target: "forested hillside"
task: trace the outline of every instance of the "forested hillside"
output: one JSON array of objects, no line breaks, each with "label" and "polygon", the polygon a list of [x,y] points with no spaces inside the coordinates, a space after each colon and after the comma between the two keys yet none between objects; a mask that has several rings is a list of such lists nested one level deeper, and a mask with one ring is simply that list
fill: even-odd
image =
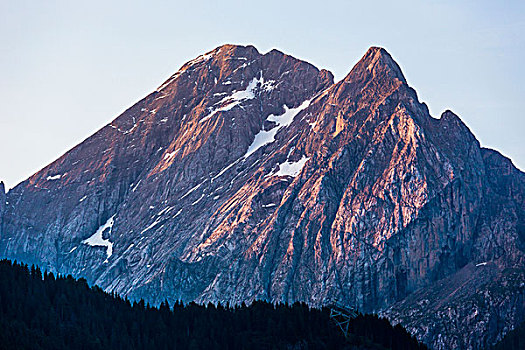
[{"label": "forested hillside", "polygon": [[249,306],[236,307],[177,303],[173,305],[163,304],[158,308],[149,306],[142,301],[133,303],[116,295],[108,294],[96,286],[90,288],[84,279],[76,280],[71,277],[55,277],[52,273],[42,272],[37,268],[1,260],[0,265],[0,349],[291,349],[425,349],[400,326],[392,327],[388,321],[371,315],[360,315],[349,324],[353,334],[347,340],[330,319],[328,309],[310,309],[305,304],[283,305],[274,305],[264,302],[256,302]]},{"label": "forested hillside", "polygon": [[525,321],[516,328],[508,333],[494,348],[494,350],[518,350],[525,349]]}]

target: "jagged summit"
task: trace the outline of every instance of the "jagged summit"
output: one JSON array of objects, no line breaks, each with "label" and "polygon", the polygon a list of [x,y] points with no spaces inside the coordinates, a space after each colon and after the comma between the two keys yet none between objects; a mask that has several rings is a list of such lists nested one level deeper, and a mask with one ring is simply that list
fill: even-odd
[{"label": "jagged summit", "polygon": [[[525,225],[525,175],[495,153],[485,150],[456,115],[446,112],[441,119],[433,119],[406,82],[398,65],[384,49],[371,47],[343,80],[334,84],[331,73],[276,50],[261,55],[253,46],[223,45],[187,63],[161,86],[76,147],[8,192],[5,200],[0,199],[0,255],[63,273],[69,273],[131,298],[144,298],[151,302],[186,300],[238,303],[261,299],[277,302],[303,301],[318,307],[336,300],[364,311],[385,311],[393,318],[416,327],[410,329],[435,348],[480,348],[492,344],[524,314],[522,299],[525,275],[509,276],[509,271],[523,271],[525,260],[522,230]],[[476,281],[490,296],[490,303],[480,302]],[[434,290],[445,297],[432,300]],[[447,324],[462,324],[452,331]],[[450,280],[455,288],[442,288]],[[429,302],[433,307],[431,312],[424,308]]]},{"label": "jagged summit", "polygon": [[224,44],[187,62],[174,74],[159,87],[156,91],[161,91],[181,76],[188,73],[197,72],[211,66],[228,66],[236,63],[231,61],[236,61],[240,60],[244,61],[251,60],[260,56],[261,56],[257,49],[252,45],[247,46],[228,44]]},{"label": "jagged summit", "polygon": [[406,84],[406,80],[399,66],[385,49],[380,47],[370,47],[361,59],[352,69],[344,80],[355,80],[356,78],[366,80],[371,78],[369,77],[380,77],[380,79],[384,79],[388,78],[392,79],[396,79]]},{"label": "jagged summit", "polygon": [[[284,70],[287,66],[284,62],[294,65],[302,70],[309,71],[307,70],[319,71],[316,67],[309,63],[295,58],[276,49],[273,49],[263,55],[252,45],[247,46],[230,44],[224,44],[185,63],[180,69],[161,85],[156,91],[158,92],[172,86],[184,76],[198,75],[201,79],[212,79],[215,84],[222,79],[226,79],[227,75],[238,72],[244,74],[246,70],[258,69],[262,72],[272,65],[282,73],[290,73]],[[321,70],[323,79],[333,83],[333,74],[325,69]],[[185,77],[182,81],[188,81]],[[210,73],[215,71],[215,75]],[[169,88],[165,91],[169,93]]]},{"label": "jagged summit", "polygon": [[[224,65],[230,60],[246,60],[249,58],[256,59],[262,56],[272,56],[294,58],[276,49],[272,49],[267,54],[261,54],[254,46],[250,45],[245,46],[232,44],[224,44],[186,63],[171,77],[161,85],[157,91],[161,90],[187,70],[191,68],[193,70],[207,62],[210,65]],[[382,75],[385,73],[393,78],[400,80],[406,84],[406,80],[400,68],[387,51],[383,48],[374,46],[369,48],[365,54],[361,59],[353,68],[345,80],[349,78],[352,74],[357,75],[356,71],[366,71],[376,75]],[[333,79],[333,74],[327,70],[323,69],[322,72]]]}]

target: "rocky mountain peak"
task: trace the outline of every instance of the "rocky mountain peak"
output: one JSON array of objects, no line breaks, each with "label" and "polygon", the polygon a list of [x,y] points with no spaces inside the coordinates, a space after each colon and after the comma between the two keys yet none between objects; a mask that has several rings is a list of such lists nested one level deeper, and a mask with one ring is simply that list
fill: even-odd
[{"label": "rocky mountain peak", "polygon": [[448,123],[452,122],[463,123],[459,117],[452,111],[448,109],[441,114],[440,119]]},{"label": "rocky mountain peak", "polygon": [[374,73],[374,75],[379,75],[384,76],[386,72],[386,74],[405,83],[407,82],[399,66],[391,56],[384,48],[378,47],[371,47],[363,57],[363,65],[366,66],[366,69]]},{"label": "rocky mountain peak", "polygon": [[350,81],[357,80],[355,78],[364,80],[377,79],[385,80],[386,79],[397,80],[405,84],[406,84],[406,80],[399,66],[391,56],[384,48],[378,47],[370,47],[358,63],[354,67],[344,80]]},{"label": "rocky mountain peak", "polygon": [[343,109],[344,114],[346,109],[357,110],[365,108],[375,110],[382,105],[393,103],[397,104],[401,102],[407,106],[415,106],[420,107],[415,91],[409,87],[398,65],[385,49],[377,47],[371,47],[358,62],[354,66],[345,78],[332,86],[328,95],[331,104],[335,105]]},{"label": "rocky mountain peak", "polygon": [[[411,325],[414,307],[421,307],[423,315],[416,320],[422,328],[413,330],[421,339],[450,348],[477,348],[492,342],[512,325],[501,325],[497,304],[516,291],[507,286],[494,290],[491,305],[483,306],[484,319],[464,317],[460,336],[445,339],[443,328],[426,323],[431,314],[424,310],[431,298],[439,311],[443,301],[457,305],[458,315],[479,315],[471,307],[477,296],[476,282],[497,284],[506,268],[523,268],[524,257],[525,179],[522,173],[500,157],[485,150],[456,115],[447,110],[440,119],[433,119],[407,83],[398,65],[384,49],[372,46],[344,79],[335,84],[331,73],[276,50],[261,55],[253,46],[225,45],[187,62],[161,86],[83,142],[9,192],[0,205],[4,212],[0,230],[0,255],[40,265],[49,270],[72,274],[131,298],[144,298],[151,302],[186,300],[238,303],[261,299],[277,302],[305,301],[317,307],[337,300],[365,311],[384,310],[403,300],[411,301],[389,311],[392,318]],[[506,298],[510,316],[523,315],[523,305]],[[459,293],[439,286],[449,277],[463,290]],[[491,273],[481,280],[483,266],[490,266]],[[428,292],[440,289],[439,301]],[[485,335],[471,337],[473,328]]]}]

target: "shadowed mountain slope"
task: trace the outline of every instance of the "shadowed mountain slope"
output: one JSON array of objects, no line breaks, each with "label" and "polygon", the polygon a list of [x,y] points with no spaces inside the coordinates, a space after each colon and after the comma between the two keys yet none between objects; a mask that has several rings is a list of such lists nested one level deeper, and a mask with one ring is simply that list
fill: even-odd
[{"label": "shadowed mountain slope", "polygon": [[[380,311],[409,327],[415,334],[436,349],[455,347],[476,348],[494,343],[522,320],[524,312],[525,175],[497,152],[481,148],[475,137],[455,114],[446,110],[439,119],[432,118],[404,77],[398,65],[384,49],[372,46],[344,79],[334,84],[332,74],[275,50],[262,55],[253,47],[224,45],[189,62],[153,92],[81,144],[7,193],[5,208],[1,207],[0,255],[38,264],[54,271],[85,277],[88,281],[131,298],[143,298],[158,305],[162,300],[241,303],[261,299],[273,302],[303,301],[318,307],[336,299],[364,311]],[[517,269],[517,287],[496,289],[488,300],[479,295],[506,280],[510,269]],[[459,285],[456,289],[440,287],[451,281]],[[447,330],[449,322],[457,322],[457,330]]]}]

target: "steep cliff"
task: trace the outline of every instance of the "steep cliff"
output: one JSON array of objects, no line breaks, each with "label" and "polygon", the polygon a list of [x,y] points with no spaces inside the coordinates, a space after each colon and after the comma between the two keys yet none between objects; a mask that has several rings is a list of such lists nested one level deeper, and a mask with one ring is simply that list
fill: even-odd
[{"label": "steep cliff", "polygon": [[[253,47],[224,45],[186,64],[160,87],[82,143],[8,193],[0,240],[0,255],[36,263],[52,270],[84,277],[110,291],[152,302],[188,300],[238,303],[258,299],[284,302],[305,301],[318,307],[335,299],[365,311],[381,311],[405,325],[434,348],[461,347],[472,348],[493,343],[521,320],[524,309],[522,284],[514,285],[509,276],[523,280],[525,241],[525,175],[497,152],[481,148],[475,137],[456,115],[447,110],[439,119],[432,118],[404,77],[398,65],[384,49],[371,47],[345,78],[334,84],[332,74],[275,50],[262,55]],[[464,317],[474,309],[482,316]]]},{"label": "steep cliff", "polygon": [[1,180],[0,183],[0,238],[2,235],[2,222],[3,214],[5,210],[6,204],[6,197],[5,186],[3,182]]}]

